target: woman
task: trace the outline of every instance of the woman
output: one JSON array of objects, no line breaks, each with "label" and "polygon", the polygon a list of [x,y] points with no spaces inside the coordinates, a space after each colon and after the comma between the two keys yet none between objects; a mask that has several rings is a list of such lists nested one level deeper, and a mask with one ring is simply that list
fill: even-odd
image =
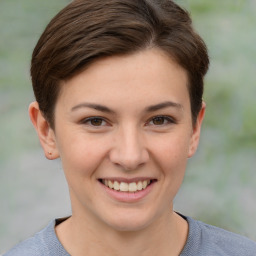
[{"label": "woman", "polygon": [[189,14],[170,0],[78,0],[72,2],[57,15],[49,24],[36,45],[32,58],[31,73],[36,102],[30,104],[29,113],[47,158],[52,159],[60,158],[69,187],[72,209],[72,216],[52,221],[44,230],[12,249],[7,255],[112,255],[208,255],[238,255],[253,256],[256,251],[256,244],[246,238],[194,220],[173,211],[173,200],[182,183],[187,161],[196,152],[206,105],[202,100],[203,88],[203,78],[207,71],[209,62],[206,46],[197,33],[193,30]]}]

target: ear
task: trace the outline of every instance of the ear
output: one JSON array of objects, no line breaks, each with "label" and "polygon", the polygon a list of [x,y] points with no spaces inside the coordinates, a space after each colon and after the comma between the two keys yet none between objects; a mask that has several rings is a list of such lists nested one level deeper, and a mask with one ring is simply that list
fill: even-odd
[{"label": "ear", "polygon": [[36,130],[42,147],[44,151],[45,155],[47,159],[51,160],[55,159],[59,157],[58,149],[57,148],[54,130],[50,127],[50,125],[46,119],[44,117],[39,108],[39,106],[37,102],[32,102],[29,107],[29,115],[32,122]]},{"label": "ear", "polygon": [[188,154],[188,158],[192,157],[195,153],[197,149],[199,143],[201,128],[205,113],[206,105],[204,101],[202,104],[202,107],[198,115],[195,126],[194,125],[193,130],[190,142],[189,150]]}]

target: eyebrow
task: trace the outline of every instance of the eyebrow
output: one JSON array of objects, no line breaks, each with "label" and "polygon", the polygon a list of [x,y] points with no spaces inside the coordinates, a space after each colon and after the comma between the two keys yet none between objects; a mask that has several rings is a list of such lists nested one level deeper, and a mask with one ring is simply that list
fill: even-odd
[{"label": "eyebrow", "polygon": [[183,106],[181,104],[171,101],[168,101],[161,103],[147,107],[146,110],[146,112],[152,112],[165,108],[169,107],[173,107],[181,110],[183,109]]},{"label": "eyebrow", "polygon": [[[114,111],[107,107],[99,104],[91,103],[81,103],[77,105],[73,107],[72,107],[71,111],[74,111],[81,108],[90,108],[103,112],[112,114],[116,113]],[[163,109],[164,108],[171,107],[176,108],[182,110],[183,108],[184,107],[180,104],[172,101],[168,101],[157,104],[149,106],[145,108],[145,112],[152,112]]]},{"label": "eyebrow", "polygon": [[99,104],[89,103],[82,103],[77,105],[73,107],[72,107],[71,111],[74,111],[81,108],[90,108],[103,112],[108,113],[112,113],[113,115],[114,111],[105,106]]}]

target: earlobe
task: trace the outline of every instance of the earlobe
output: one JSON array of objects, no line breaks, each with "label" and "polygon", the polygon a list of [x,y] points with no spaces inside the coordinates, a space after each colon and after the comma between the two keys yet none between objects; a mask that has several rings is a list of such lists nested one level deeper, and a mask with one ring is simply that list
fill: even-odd
[{"label": "earlobe", "polygon": [[199,142],[200,138],[201,128],[205,113],[206,105],[206,104],[204,101],[202,104],[202,107],[198,115],[195,126],[194,125],[193,132],[191,138],[188,155],[188,158],[191,158],[195,153],[197,149]]},{"label": "earlobe", "polygon": [[51,160],[55,159],[59,157],[58,149],[57,148],[54,130],[51,128],[49,123],[44,117],[39,108],[39,106],[37,102],[32,102],[29,107],[29,114],[31,121],[37,132],[40,142],[45,154],[46,158],[50,159]]}]

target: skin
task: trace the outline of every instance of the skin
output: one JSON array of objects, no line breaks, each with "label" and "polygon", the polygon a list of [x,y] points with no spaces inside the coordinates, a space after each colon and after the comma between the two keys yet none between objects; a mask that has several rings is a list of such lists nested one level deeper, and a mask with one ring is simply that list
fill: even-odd
[{"label": "skin", "polygon": [[[60,157],[69,187],[72,207],[72,216],[57,227],[56,232],[59,239],[68,252],[73,255],[104,255],[178,255],[182,250],[185,244],[188,232],[188,223],[173,211],[173,200],[182,183],[188,158],[192,157],[198,145],[201,125],[203,120],[205,108],[204,104],[198,116],[196,124],[192,126],[192,121],[189,95],[187,87],[188,82],[186,72],[178,65],[161,51],[157,49],[150,49],[126,56],[116,56],[100,59],[80,74],[61,84],[62,89],[57,101],[55,112],[55,128],[51,128],[40,112],[37,102],[33,102],[30,106],[29,111],[31,119],[38,133],[39,138],[47,158],[52,159]],[[151,190],[146,196],[135,202],[122,202],[113,198],[106,193],[98,179],[113,178],[123,179],[142,178],[149,178],[155,180]],[[91,117],[98,117],[92,121],[87,119]]]}]

